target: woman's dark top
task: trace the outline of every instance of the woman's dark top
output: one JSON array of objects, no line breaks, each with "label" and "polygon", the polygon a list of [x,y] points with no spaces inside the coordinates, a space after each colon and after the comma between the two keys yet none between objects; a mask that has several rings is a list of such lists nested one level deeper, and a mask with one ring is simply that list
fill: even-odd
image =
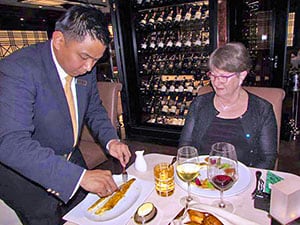
[{"label": "woman's dark top", "polygon": [[[249,98],[247,110],[239,119],[242,127],[243,135],[242,134],[243,141],[248,143],[249,148],[240,149],[243,153],[243,155],[248,156],[248,161],[244,163],[248,166],[260,168],[273,169],[277,155],[277,126],[274,112],[271,103],[259,97],[248,92]],[[197,148],[200,154],[202,154],[201,144],[208,138],[203,136],[206,134],[213,120],[219,113],[214,106],[213,99],[215,94],[214,92],[197,96],[193,101],[189,108],[189,112],[186,118],[185,124],[183,128],[179,142],[179,146],[191,145]],[[240,158],[237,159],[243,162]]]},{"label": "woman's dark top", "polygon": [[227,142],[233,144],[235,147],[238,159],[245,164],[249,164],[249,154],[244,154],[249,152],[250,147],[248,143],[244,138],[244,133],[240,119],[241,118],[231,119],[226,119],[215,117],[212,122],[207,131],[204,135],[201,144],[200,142],[200,147],[199,152],[203,155],[207,155],[210,153],[211,147],[214,143],[219,142]]}]

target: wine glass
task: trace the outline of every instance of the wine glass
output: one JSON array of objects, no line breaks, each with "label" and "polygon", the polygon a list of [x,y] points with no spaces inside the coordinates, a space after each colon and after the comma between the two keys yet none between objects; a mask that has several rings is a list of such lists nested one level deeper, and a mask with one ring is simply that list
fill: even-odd
[{"label": "wine glass", "polygon": [[238,166],[237,157],[236,153],[235,148],[232,144],[224,142],[219,142],[212,145],[211,150],[208,161],[207,174],[208,179],[212,183],[214,187],[220,191],[220,200],[217,204],[219,207],[231,212],[233,211],[233,206],[231,203],[223,201],[223,192],[231,188],[238,178]]},{"label": "wine glass", "polygon": [[183,146],[178,149],[177,156],[177,162],[176,171],[179,178],[185,182],[187,182],[188,187],[187,190],[187,196],[180,200],[185,204],[185,206],[186,210],[188,208],[189,204],[193,199],[190,193],[190,182],[196,178],[199,174],[200,166],[198,160],[198,152],[196,148],[192,146]]}]

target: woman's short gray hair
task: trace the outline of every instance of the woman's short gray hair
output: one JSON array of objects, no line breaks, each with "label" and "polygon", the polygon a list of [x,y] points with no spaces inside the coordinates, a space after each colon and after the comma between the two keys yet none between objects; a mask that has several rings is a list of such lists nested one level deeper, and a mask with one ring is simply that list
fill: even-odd
[{"label": "woman's short gray hair", "polygon": [[248,52],[246,48],[242,43],[236,42],[230,42],[214,50],[209,57],[208,66],[210,70],[214,70],[214,68],[225,71],[230,72],[238,72],[247,71],[249,72],[252,66],[252,63]]}]

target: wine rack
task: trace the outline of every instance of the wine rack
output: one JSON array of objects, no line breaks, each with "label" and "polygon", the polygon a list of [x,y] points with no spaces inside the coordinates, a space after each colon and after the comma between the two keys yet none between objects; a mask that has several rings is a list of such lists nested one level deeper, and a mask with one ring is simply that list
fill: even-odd
[{"label": "wine rack", "polygon": [[138,82],[142,115],[141,121],[149,124],[163,126],[183,126],[190,103],[197,94],[198,88],[209,83],[206,77],[208,56],[212,48],[210,34],[210,23],[209,0],[195,1],[145,1],[136,0],[133,5],[136,19],[134,22],[136,45],[138,76]]},{"label": "wine rack", "polygon": [[122,100],[126,138],[172,145],[177,143],[190,105],[200,87],[209,83],[206,74],[208,57],[212,50],[216,48],[217,38],[217,0],[132,0],[128,1],[118,0],[110,0],[113,7],[112,14],[116,36],[120,39],[115,40],[117,52],[117,62],[121,76],[119,80],[123,83]]}]

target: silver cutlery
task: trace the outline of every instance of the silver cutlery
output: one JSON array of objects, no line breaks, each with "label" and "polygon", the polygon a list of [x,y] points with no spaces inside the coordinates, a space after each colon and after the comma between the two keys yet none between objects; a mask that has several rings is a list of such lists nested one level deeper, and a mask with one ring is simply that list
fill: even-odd
[{"label": "silver cutlery", "polygon": [[177,158],[178,157],[174,156],[171,162],[168,166],[170,167],[171,166],[176,162]]},{"label": "silver cutlery", "polygon": [[123,166],[122,173],[122,179],[123,183],[126,183],[128,180],[128,174],[126,170],[125,166]]},{"label": "silver cutlery", "polygon": [[256,186],[253,192],[251,193],[252,199],[254,199],[256,195],[257,195],[260,190],[260,187],[258,186],[262,186],[259,184],[261,184],[261,180],[262,172],[260,171],[256,171]]}]

